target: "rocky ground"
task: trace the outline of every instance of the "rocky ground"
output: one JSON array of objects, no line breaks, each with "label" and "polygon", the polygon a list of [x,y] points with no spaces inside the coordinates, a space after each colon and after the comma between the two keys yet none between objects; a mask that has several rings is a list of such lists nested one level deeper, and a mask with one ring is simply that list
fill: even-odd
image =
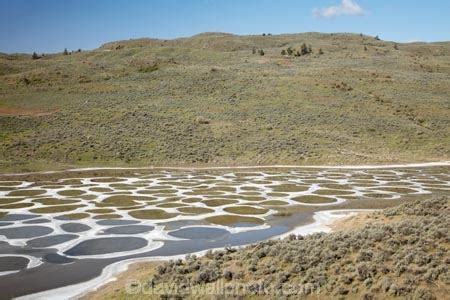
[{"label": "rocky ground", "polygon": [[[122,41],[106,44],[96,50],[59,54],[38,55],[38,60],[24,54],[8,55],[0,53],[0,169],[7,170],[51,169],[69,166],[188,165],[325,164],[426,161],[450,159],[449,139],[450,43],[425,43],[398,44],[356,34],[322,34],[314,33],[287,35],[245,36],[210,33],[187,38],[166,41],[149,39]],[[290,48],[301,49],[301,43],[310,44],[313,52],[300,56],[280,54]]]},{"label": "rocky ground", "polygon": [[[211,297],[201,294],[207,291],[219,291],[230,296],[242,296],[268,299],[272,297],[317,298],[381,299],[399,297],[410,299],[445,299],[448,292],[450,283],[449,270],[449,209],[450,199],[446,196],[411,202],[363,217],[364,221],[356,219],[357,226],[345,226],[334,233],[324,234],[314,234],[306,237],[294,236],[281,240],[266,241],[240,249],[229,248],[222,251],[209,251],[204,257],[188,256],[183,260],[172,261],[133,268],[134,272],[120,277],[120,285],[102,289],[99,293],[88,295],[91,299],[120,298],[134,299],[151,298],[176,299],[185,297],[200,298]],[[217,299],[225,298],[222,293]]]}]

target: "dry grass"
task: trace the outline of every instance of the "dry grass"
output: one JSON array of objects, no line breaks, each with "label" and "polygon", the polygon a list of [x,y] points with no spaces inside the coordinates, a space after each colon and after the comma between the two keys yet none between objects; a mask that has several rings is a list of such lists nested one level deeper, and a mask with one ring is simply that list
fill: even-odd
[{"label": "dry grass", "polygon": [[[363,163],[442,160],[450,158],[448,143],[442,142],[449,139],[448,111],[450,43],[430,43],[400,44],[397,51],[392,42],[378,41],[371,37],[348,34],[308,34],[265,36],[238,36],[223,34],[207,34],[171,41],[141,40],[121,41],[108,44],[98,49],[64,56],[57,54],[34,60],[28,55],[0,55],[0,107],[3,111],[22,112],[0,116],[0,156],[3,170],[48,169],[70,165],[86,166],[99,165],[121,166],[132,165],[202,165]],[[294,58],[283,57],[279,51],[291,46],[297,49],[304,42],[313,46],[313,54]],[[265,50],[265,57],[251,54],[253,47]],[[317,54],[318,48],[323,48],[324,55]]]}]

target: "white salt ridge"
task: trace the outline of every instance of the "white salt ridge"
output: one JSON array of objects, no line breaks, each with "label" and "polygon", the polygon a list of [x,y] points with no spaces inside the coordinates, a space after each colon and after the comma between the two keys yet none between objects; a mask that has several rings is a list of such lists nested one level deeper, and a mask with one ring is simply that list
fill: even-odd
[{"label": "white salt ridge", "polygon": [[[365,193],[375,192],[389,198],[399,198],[401,194],[390,191],[383,191],[382,188],[406,187],[402,185],[387,185],[391,180],[387,180],[385,175],[372,175],[375,186],[367,186],[351,183],[353,175],[369,175],[365,171],[361,170],[342,172],[323,170],[306,172],[302,171],[279,172],[275,174],[288,177],[287,183],[309,184],[308,190],[301,192],[286,192],[290,197],[273,197],[268,195],[273,191],[271,186],[287,182],[271,179],[274,173],[256,172],[238,185],[233,185],[235,192],[224,192],[224,196],[235,195],[245,191],[242,187],[253,187],[258,190],[260,197],[266,200],[282,200],[288,205],[323,206],[336,205],[347,201],[343,196],[325,195],[321,197],[335,199],[335,203],[300,203],[291,199],[295,197],[312,195],[321,188],[320,183],[308,183],[304,181],[314,175],[315,180],[325,180],[338,184],[352,184],[349,195],[356,197],[364,196]],[[144,238],[149,244],[144,248],[124,253],[123,252],[86,256],[90,258],[110,258],[124,255],[141,253],[161,247],[164,240],[177,240],[164,230],[164,222],[190,220],[200,220],[210,217],[221,215],[234,215],[225,211],[224,208],[242,205],[260,207],[257,202],[236,199],[238,203],[216,207],[209,207],[203,202],[188,203],[190,207],[211,208],[214,212],[203,214],[180,214],[174,217],[162,220],[139,220],[141,225],[150,225],[156,227],[151,233],[128,235],[102,235],[105,226],[98,225],[94,219],[88,218],[80,220],[59,220],[54,218],[62,213],[41,214],[44,217],[50,219],[52,223],[40,225],[49,227],[54,231],[46,236],[67,233],[60,228],[62,224],[74,222],[90,226],[90,230],[79,234],[79,238],[54,246],[61,255],[69,249],[84,241],[106,236],[123,237],[132,236]],[[149,187],[168,186],[167,180],[179,182],[189,182],[204,186],[203,188],[214,188],[224,183],[233,183],[237,177],[237,173],[229,173],[221,175],[207,175],[215,179],[205,184],[205,179],[199,179],[195,173],[180,173],[163,171],[156,178],[146,176],[122,177],[113,182],[95,182],[95,180],[108,177],[76,178],[64,178],[57,181],[62,184],[59,188],[45,189],[46,193],[39,197],[68,198],[58,195],[59,192],[70,189],[77,189],[89,194],[94,195],[97,203],[111,196],[101,192],[90,191],[92,187],[107,188],[119,193],[122,191],[111,186],[117,183],[128,184],[145,184],[130,191],[131,196],[146,196],[138,193]],[[431,174],[422,175],[420,170],[417,170],[417,175],[410,175],[406,179],[402,178],[403,172],[396,170],[389,170],[392,180],[406,183],[408,188],[415,190],[415,194],[422,194],[431,193],[424,184],[417,181],[425,177],[443,183]],[[140,205],[146,205],[145,209],[162,209],[169,213],[179,213],[176,208],[163,208],[157,207],[157,203],[163,201],[168,197],[196,197],[205,200],[209,198],[204,195],[189,196],[184,193],[195,191],[195,187],[171,186],[177,192],[169,196],[158,196],[156,200],[149,202],[135,200]],[[212,225],[212,227],[223,228],[233,234],[250,230],[266,229],[269,225],[263,225],[247,228]],[[80,199],[83,206],[67,213],[82,213],[88,210],[97,208],[94,201]],[[8,239],[0,235],[0,240],[16,246],[24,246],[29,239]],[[12,213],[30,214],[29,210],[47,206],[36,202],[32,208],[8,209]],[[10,189],[25,188],[32,190],[42,190],[39,186],[29,187],[33,182],[23,181]],[[114,212],[126,220],[133,219],[127,212],[114,207],[110,207]],[[277,212],[273,209],[269,209],[266,213],[258,215],[247,214],[242,216],[265,218]],[[25,225],[23,221],[17,221],[10,225],[1,228],[16,228]],[[0,197],[21,198],[20,196],[8,196],[9,191],[0,191]],[[83,184],[77,185],[63,184],[69,180],[80,180]],[[445,190],[450,189],[450,183],[447,179],[444,186],[441,185],[438,189]],[[35,198],[27,198],[20,203],[30,202]],[[270,184],[263,182],[270,180]]]},{"label": "white salt ridge", "polygon": [[[42,260],[33,256],[26,255],[20,254],[0,254],[0,257],[22,257],[28,259],[27,269],[31,269],[36,267],[42,264],[43,263]],[[8,271],[0,272],[0,276],[3,276],[19,272],[22,270],[10,270],[12,271]]]},{"label": "white salt ridge", "polygon": [[439,162],[410,163],[402,164],[370,165],[344,165],[340,166],[326,165],[267,165],[246,166],[202,167],[156,167],[152,166],[146,167],[103,167],[83,168],[79,168],[56,171],[44,171],[20,173],[5,173],[0,175],[9,175],[13,176],[18,175],[41,174],[49,174],[67,172],[92,171],[101,170],[213,170],[236,169],[262,169],[281,168],[304,169],[352,169],[356,170],[361,169],[379,169],[402,168],[418,168],[425,167],[446,166],[450,166],[450,161],[443,161]]}]

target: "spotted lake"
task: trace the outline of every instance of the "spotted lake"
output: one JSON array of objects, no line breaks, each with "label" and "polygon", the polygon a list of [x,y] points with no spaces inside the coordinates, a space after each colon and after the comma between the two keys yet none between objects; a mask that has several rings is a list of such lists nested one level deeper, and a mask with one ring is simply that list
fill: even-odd
[{"label": "spotted lake", "polygon": [[59,172],[0,175],[0,298],[26,295],[82,283],[97,278],[108,265],[132,259],[151,257],[165,257],[202,251],[207,249],[242,245],[280,236],[313,223],[318,212],[334,210],[338,213],[359,209],[377,209],[433,194],[448,194],[450,190],[450,166],[437,166],[353,169],[323,168],[283,168],[184,170],[141,169],[137,170],[75,170],[68,172]]}]

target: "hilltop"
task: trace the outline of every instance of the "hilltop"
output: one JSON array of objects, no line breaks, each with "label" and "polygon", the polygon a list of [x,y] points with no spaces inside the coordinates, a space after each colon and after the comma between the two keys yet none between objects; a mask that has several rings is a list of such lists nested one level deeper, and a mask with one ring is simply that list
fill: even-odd
[{"label": "hilltop", "polygon": [[[171,40],[139,39],[107,43],[95,50],[33,57],[25,54],[0,54],[0,168],[5,170],[52,169],[66,166],[190,165],[324,164],[403,162],[450,160],[449,138],[450,42],[398,44],[359,34],[328,34],[314,33],[279,35],[242,36],[220,33],[204,33],[192,37]],[[289,48],[299,50],[303,43],[311,46],[313,52],[299,56],[280,54]]]}]

